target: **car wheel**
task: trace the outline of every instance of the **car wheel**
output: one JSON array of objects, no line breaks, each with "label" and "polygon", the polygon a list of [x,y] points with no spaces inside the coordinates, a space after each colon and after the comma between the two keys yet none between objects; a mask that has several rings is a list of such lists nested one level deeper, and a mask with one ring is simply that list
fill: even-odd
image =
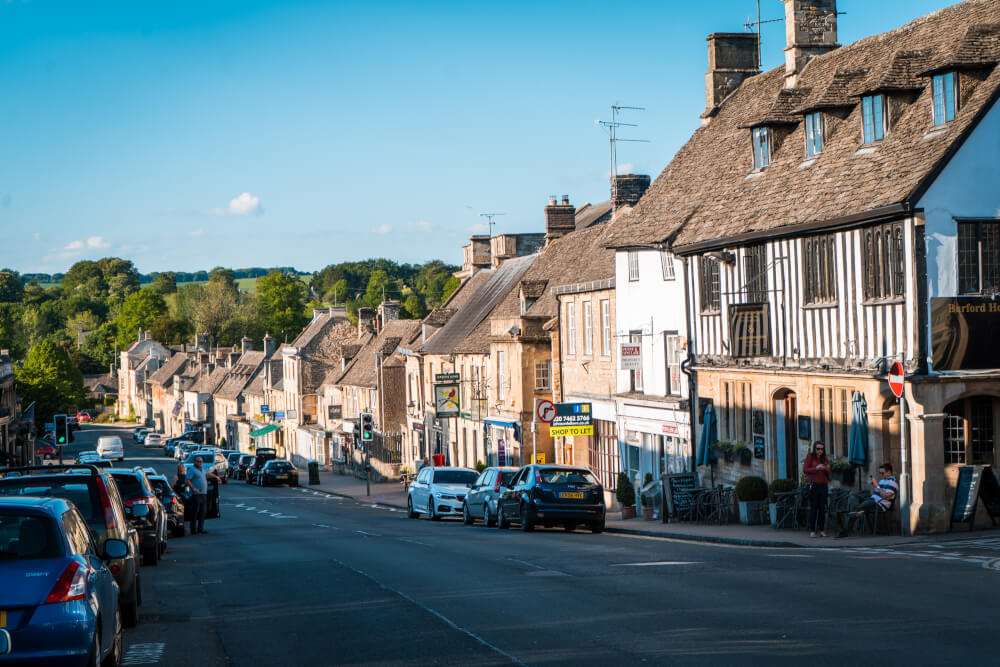
[{"label": "car wheel", "polygon": [[529,520],[528,511],[527,505],[522,504],[520,510],[520,527],[522,531],[527,532],[531,532],[534,528],[534,524]]},{"label": "car wheel", "polygon": [[123,650],[123,635],[121,613],[120,609],[116,609],[115,616],[115,633],[112,642],[112,649],[108,656],[101,662],[101,667],[119,667],[121,663]]},{"label": "car wheel", "polygon": [[430,496],[428,503],[428,518],[432,521],[438,521],[440,518],[435,511],[435,507],[434,498]]},{"label": "car wheel", "polygon": [[44,454],[42,458],[46,461],[50,460],[52,458],[50,454]]},{"label": "car wheel", "polygon": [[407,514],[408,518],[412,519],[416,519],[418,517],[418,513],[414,509],[412,499],[412,497],[408,496],[407,501]]},{"label": "car wheel", "polygon": [[491,516],[488,503],[484,503],[483,508],[483,519],[485,527],[491,527],[496,525],[496,518]]},{"label": "car wheel", "polygon": [[605,526],[605,519],[602,519],[594,521],[590,523],[590,528],[591,532],[596,534],[604,532]]},{"label": "car wheel", "polygon": [[159,549],[158,540],[151,543],[144,544],[142,550],[142,566],[156,566],[158,563]]},{"label": "car wheel", "polygon": [[463,525],[474,525],[474,519],[470,513],[469,508],[467,504],[463,503]]},{"label": "car wheel", "polygon": [[510,527],[510,523],[507,519],[504,511],[503,506],[498,504],[497,528],[505,530]]},{"label": "car wheel", "polygon": [[571,532],[575,530],[576,526],[576,524],[571,522],[568,522],[563,524],[564,529],[568,532]]}]

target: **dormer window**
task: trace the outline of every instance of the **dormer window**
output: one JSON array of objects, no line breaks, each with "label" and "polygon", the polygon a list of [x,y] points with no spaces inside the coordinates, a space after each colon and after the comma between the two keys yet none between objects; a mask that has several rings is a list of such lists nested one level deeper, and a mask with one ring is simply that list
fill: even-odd
[{"label": "dormer window", "polygon": [[885,99],[883,95],[863,96],[862,101],[863,139],[863,144],[870,144],[883,140],[886,132],[886,115]]},{"label": "dormer window", "polygon": [[957,107],[957,79],[953,71],[933,76],[932,84],[934,112],[934,125],[939,126],[954,120]]},{"label": "dormer window", "polygon": [[765,127],[752,128],[753,153],[754,157],[754,169],[759,170],[766,168],[770,162],[771,140],[769,128]]},{"label": "dormer window", "polygon": [[807,154],[810,158],[821,153],[823,148],[823,121],[821,112],[815,112],[805,115],[806,131]]}]

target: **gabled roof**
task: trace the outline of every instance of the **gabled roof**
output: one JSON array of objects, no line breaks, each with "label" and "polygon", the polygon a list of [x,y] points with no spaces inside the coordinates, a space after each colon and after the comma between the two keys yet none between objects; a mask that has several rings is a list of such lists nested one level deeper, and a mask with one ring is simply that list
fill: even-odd
[{"label": "gabled roof", "polygon": [[587,203],[577,209],[575,216],[575,229],[578,231],[610,220],[612,212],[612,202],[609,200],[595,205]]},{"label": "gabled roof", "polygon": [[236,400],[255,374],[259,370],[265,359],[265,353],[261,351],[248,351],[242,355],[235,365],[229,369],[225,379],[215,392],[216,397],[229,400]]},{"label": "gabled roof", "polygon": [[381,332],[365,344],[348,366],[336,383],[336,385],[376,388],[376,354],[381,353],[383,363],[393,355],[400,344],[409,345],[419,336],[422,324],[419,320],[391,320],[386,323]]},{"label": "gabled roof", "polygon": [[161,385],[165,387],[169,385],[172,381],[174,376],[182,371],[188,358],[183,354],[174,354],[156,371],[147,379],[151,383]]},{"label": "gabled roof", "polygon": [[[917,99],[900,107],[884,140],[861,150],[861,104],[856,104],[843,121],[831,117],[822,153],[813,160],[806,160],[803,122],[795,126],[774,153],[768,168],[752,174],[752,152],[748,126],[767,115],[784,91],[785,70],[781,67],[745,80],[721,105],[716,116],[692,135],[636,206],[621,216],[625,224],[616,224],[608,245],[620,248],[668,243],[682,253],[721,247],[789,231],[822,229],[846,221],[909,211],[996,99],[1000,88],[1000,69],[995,69],[965,94],[955,120],[940,128],[932,125],[931,79],[923,78]],[[968,42],[975,45],[994,29],[986,27],[1000,22],[1000,0],[970,0],[928,15],[895,30],[861,40],[810,60],[798,76],[798,87],[826,91],[838,72],[869,70],[869,78],[857,84],[862,89],[872,79],[905,87],[912,78],[913,47],[928,51],[933,62]],[[984,61],[994,57],[978,46],[967,49]],[[981,71],[988,72],[989,63],[980,63]]]},{"label": "gabled roof", "polygon": [[226,368],[221,366],[217,366],[209,373],[204,373],[189,390],[197,392],[200,394],[212,394],[224,380],[227,372]]}]

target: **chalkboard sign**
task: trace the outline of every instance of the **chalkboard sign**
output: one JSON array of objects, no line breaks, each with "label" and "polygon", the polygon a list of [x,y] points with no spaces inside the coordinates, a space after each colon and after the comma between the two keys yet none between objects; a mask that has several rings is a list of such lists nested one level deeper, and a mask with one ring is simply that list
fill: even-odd
[{"label": "chalkboard sign", "polygon": [[994,472],[990,466],[962,466],[959,471],[951,518],[951,523],[960,523],[969,522],[971,531],[975,523],[975,516],[979,500],[982,500],[995,526],[1000,516],[1000,486]]},{"label": "chalkboard sign", "polygon": [[763,436],[765,433],[765,414],[763,410],[755,409],[752,412],[752,428],[753,434]]},{"label": "chalkboard sign", "polygon": [[669,515],[673,517],[684,514],[690,515],[694,499],[694,491],[699,487],[695,473],[679,473],[665,476],[667,491],[666,495]]},{"label": "chalkboard sign", "polygon": [[798,438],[804,440],[811,440],[811,425],[809,416],[800,415],[798,418]]},{"label": "chalkboard sign", "polygon": [[760,435],[755,435],[753,438],[753,445],[754,457],[758,459],[765,459],[766,455],[765,442],[764,436]]}]

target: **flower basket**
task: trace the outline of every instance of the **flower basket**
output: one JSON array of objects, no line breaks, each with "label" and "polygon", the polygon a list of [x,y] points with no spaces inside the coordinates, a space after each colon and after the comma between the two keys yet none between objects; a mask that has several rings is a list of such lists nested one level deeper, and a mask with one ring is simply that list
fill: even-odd
[{"label": "flower basket", "polygon": [[634,519],[636,516],[636,508],[632,505],[627,505],[622,507],[621,516],[622,520]]}]

